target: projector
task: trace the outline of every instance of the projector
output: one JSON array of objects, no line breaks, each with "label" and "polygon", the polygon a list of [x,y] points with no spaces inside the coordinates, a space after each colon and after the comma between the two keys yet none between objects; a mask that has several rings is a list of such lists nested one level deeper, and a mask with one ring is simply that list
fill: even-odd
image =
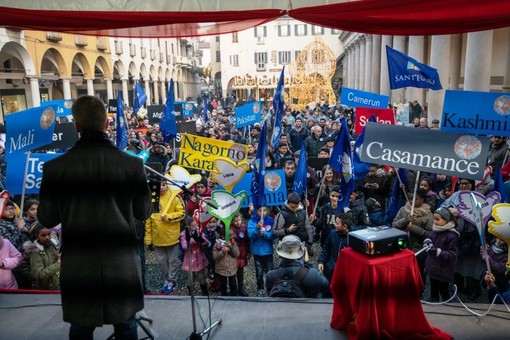
[{"label": "projector", "polygon": [[348,245],[355,250],[368,255],[383,255],[399,251],[408,247],[409,243],[409,238],[407,233],[401,230],[387,226],[383,226],[379,227],[370,227],[361,230],[350,232],[348,235]]}]

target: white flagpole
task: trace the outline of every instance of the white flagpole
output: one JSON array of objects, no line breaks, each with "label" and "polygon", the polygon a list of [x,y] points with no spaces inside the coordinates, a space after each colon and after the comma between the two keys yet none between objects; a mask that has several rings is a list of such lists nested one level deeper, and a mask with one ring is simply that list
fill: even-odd
[{"label": "white flagpole", "polygon": [[28,172],[29,165],[29,161],[31,153],[29,150],[27,153],[25,168],[23,182],[22,189],[22,193],[20,205],[20,213],[19,217],[21,218],[23,213],[24,204],[25,196],[26,189],[25,189]]}]

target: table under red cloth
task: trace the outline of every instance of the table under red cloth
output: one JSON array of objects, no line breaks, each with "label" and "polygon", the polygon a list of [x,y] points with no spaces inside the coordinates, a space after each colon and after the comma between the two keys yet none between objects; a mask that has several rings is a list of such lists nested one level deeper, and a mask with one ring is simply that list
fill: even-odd
[{"label": "table under red cloth", "polygon": [[372,257],[358,252],[350,248],[344,248],[339,256],[330,285],[334,301],[331,328],[342,330],[347,328],[349,339],[375,339],[379,338],[392,339],[453,339],[450,335],[443,331],[430,325],[424,313],[420,299],[424,287],[413,251],[407,250],[384,256]]}]

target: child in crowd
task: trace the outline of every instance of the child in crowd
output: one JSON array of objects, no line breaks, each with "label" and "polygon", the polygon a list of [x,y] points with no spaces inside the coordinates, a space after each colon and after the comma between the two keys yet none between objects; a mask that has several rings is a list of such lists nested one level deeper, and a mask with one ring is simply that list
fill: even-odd
[{"label": "child in crowd", "polygon": [[231,223],[231,227],[230,231],[239,249],[239,255],[237,259],[238,269],[236,274],[237,278],[238,296],[248,296],[245,289],[244,284],[244,268],[248,263],[248,257],[250,254],[250,241],[248,237],[247,226],[243,222],[241,214],[237,214],[233,219]]},{"label": "child in crowd", "polygon": [[[495,283],[500,291],[504,291],[506,288],[507,281],[505,277],[506,264],[508,257],[508,247],[506,243],[502,240],[498,238],[495,238],[488,247],[486,252],[481,249],[481,258],[484,263],[487,256],[488,258],[489,264],[493,275],[495,279]],[[486,268],[484,268],[481,277],[483,283]]]},{"label": "child in crowd", "polygon": [[[191,257],[191,270],[193,273],[193,280],[198,282],[202,291],[202,295],[207,296],[208,294],[206,280],[208,273],[208,261],[205,252],[205,250],[209,247],[210,243],[203,232],[201,233],[197,223],[194,219],[190,217],[187,222],[188,228],[182,231],[180,237],[180,241],[182,249],[184,252],[184,258],[182,264],[182,270],[186,272],[190,271],[190,255]],[[191,251],[188,250],[188,244]]]},{"label": "child in crowd", "polygon": [[209,279],[212,280],[214,279],[214,260],[212,255],[213,253],[213,248],[215,244],[216,240],[216,232],[218,228],[218,222],[216,218],[212,217],[208,222],[204,231],[205,236],[210,243],[205,251],[206,257],[208,261],[208,265]]},{"label": "child in crowd", "polygon": [[[237,265],[237,258],[239,255],[239,249],[233,237],[232,237],[227,242],[225,239],[225,228],[218,228],[216,241],[213,250],[213,256],[215,263],[215,274],[219,277],[221,293],[222,296],[237,296],[237,285],[236,281]],[[230,291],[228,293],[227,284]]]},{"label": "child in crowd", "polygon": [[39,204],[39,200],[32,198],[30,198],[25,201],[23,208],[23,217],[17,220],[17,224],[18,228],[28,235],[30,239],[33,235],[33,232],[32,232],[36,225],[37,219],[37,211]]},{"label": "child in crowd", "polygon": [[252,216],[248,223],[248,235],[251,241],[251,252],[254,258],[257,284],[257,297],[265,297],[264,284],[264,274],[273,269],[273,238],[272,229],[275,221],[268,215],[268,209],[265,207],[260,207],[256,214],[252,214]]},{"label": "child in crowd", "polygon": [[453,278],[459,250],[460,242],[460,235],[457,231],[453,216],[448,208],[439,208],[434,213],[434,222],[432,231],[429,234],[427,239],[423,242],[427,249],[428,256],[425,263],[425,271],[430,280],[431,292],[431,302],[439,302],[439,296],[440,294],[444,302],[450,298],[449,289],[449,283],[453,282]]},{"label": "child in crowd", "polygon": [[18,287],[16,280],[11,270],[15,268],[21,263],[23,258],[19,251],[14,247],[10,241],[0,236],[0,288],[11,289],[17,289]]},{"label": "child in crowd", "polygon": [[36,249],[32,252],[30,260],[31,269],[35,284],[35,289],[48,290],[60,290],[59,279],[61,266],[59,244],[56,236],[52,231],[38,222],[34,229],[35,238],[37,239],[33,242]]}]

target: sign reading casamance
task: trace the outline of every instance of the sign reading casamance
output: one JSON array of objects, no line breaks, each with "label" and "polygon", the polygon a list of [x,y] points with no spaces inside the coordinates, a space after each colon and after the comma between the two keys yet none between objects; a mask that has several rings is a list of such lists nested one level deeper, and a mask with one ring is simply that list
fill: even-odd
[{"label": "sign reading casamance", "polygon": [[181,147],[178,159],[178,164],[184,167],[216,172],[215,171],[214,159],[229,159],[236,163],[245,161],[247,156],[247,145],[240,144],[188,134],[184,133],[181,139]]},{"label": "sign reading casamance", "polygon": [[364,142],[362,148],[361,160],[365,162],[399,167],[409,169],[444,174],[477,180],[482,180],[489,147],[489,139],[485,137],[447,133],[441,131],[380,124],[368,122],[366,126]]}]

